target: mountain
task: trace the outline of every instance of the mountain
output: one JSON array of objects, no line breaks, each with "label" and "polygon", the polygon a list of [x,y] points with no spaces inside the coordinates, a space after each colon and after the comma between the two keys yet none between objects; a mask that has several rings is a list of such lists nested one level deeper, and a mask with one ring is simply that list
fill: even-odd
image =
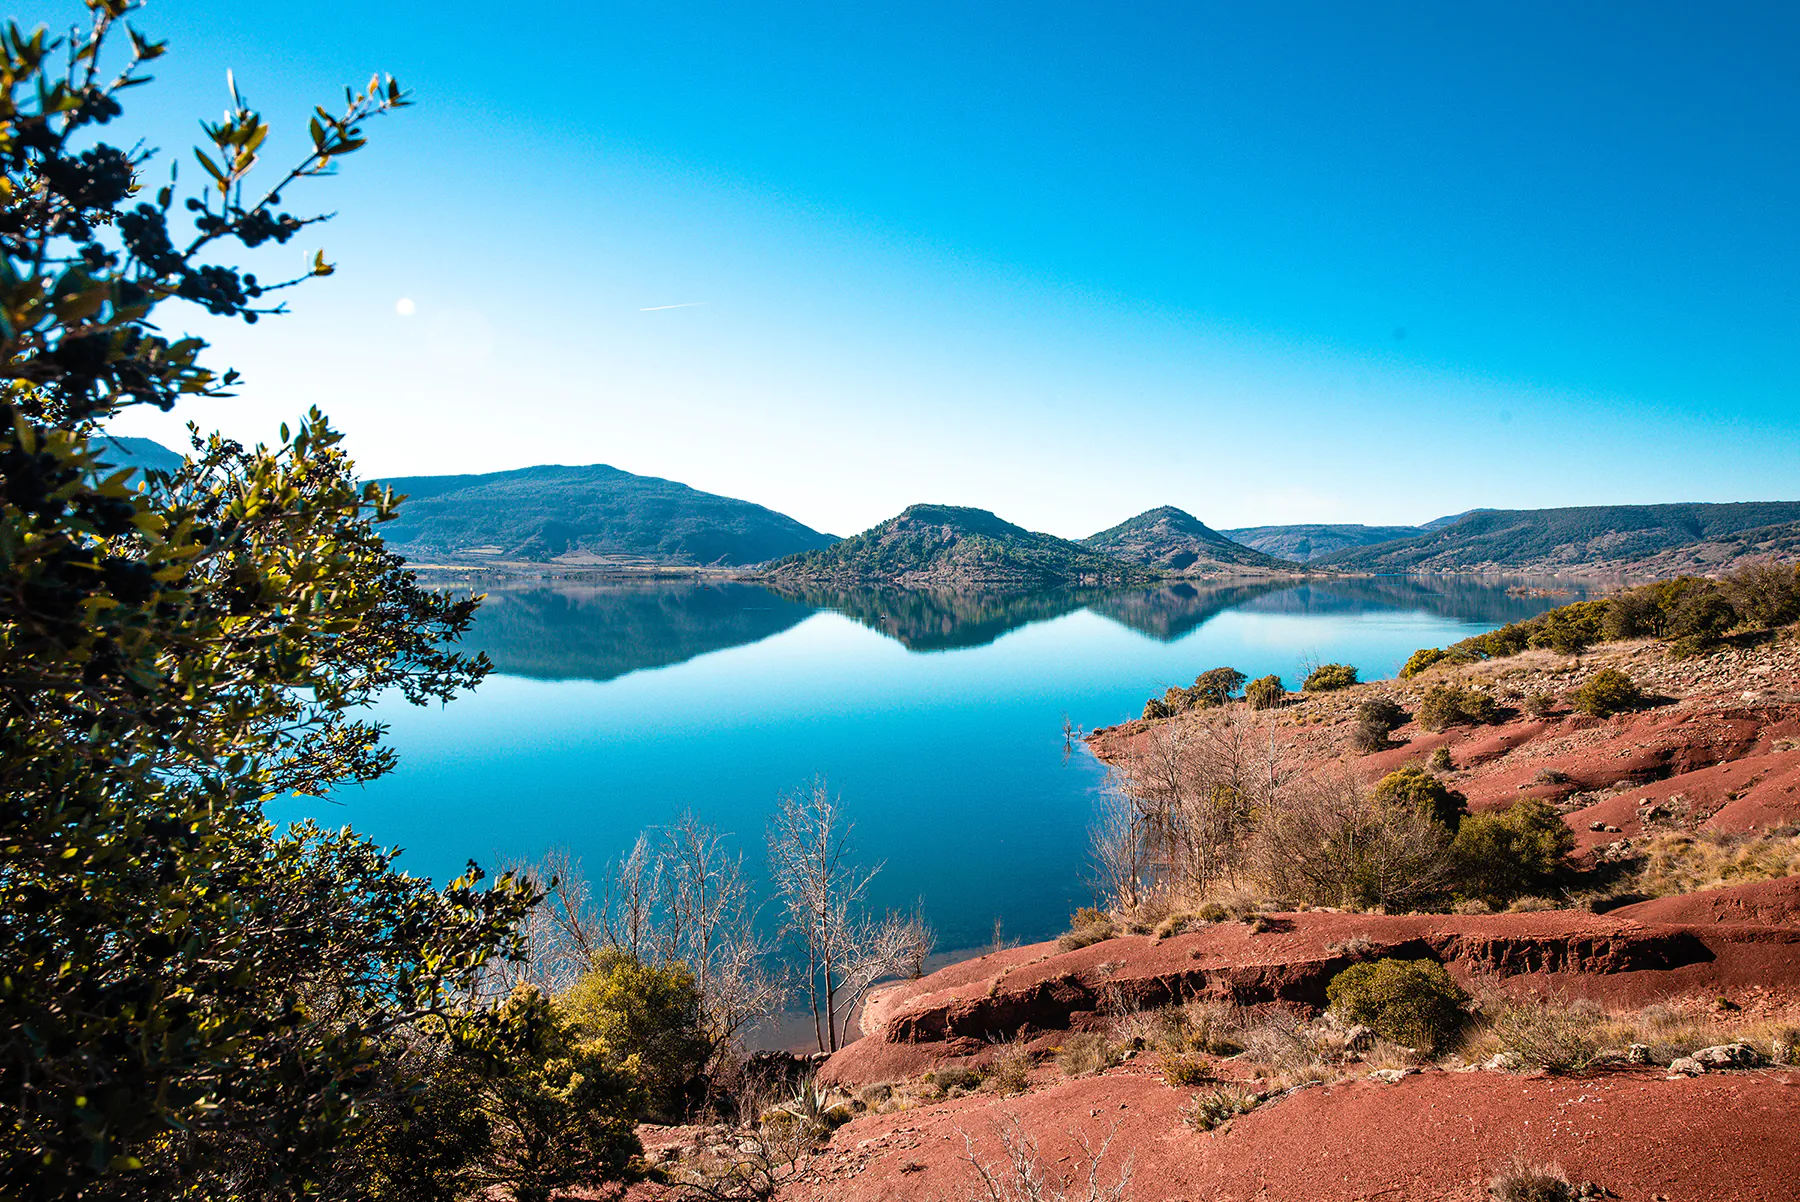
[{"label": "mountain", "polygon": [[822,549],[794,555],[768,566],[763,575],[777,583],[835,585],[896,584],[908,587],[960,588],[975,587],[1037,587],[1060,584],[1127,584],[1152,579],[1154,574],[1139,566],[1050,535],[1028,531],[981,509],[919,503],[865,532]]},{"label": "mountain", "polygon": [[1080,541],[1088,548],[1165,573],[1187,575],[1240,575],[1292,570],[1290,565],[1266,553],[1221,535],[1178,507],[1164,506],[1144,512],[1116,526]]},{"label": "mountain", "polygon": [[173,471],[183,464],[183,456],[151,439],[104,435],[95,439],[93,444],[102,459],[114,468],[132,468],[138,475],[133,477],[134,481],[140,477],[143,470]]},{"label": "mountain", "polygon": [[575,466],[546,465],[490,474],[393,478],[380,482],[407,496],[396,519],[382,528],[384,537],[410,559],[433,558],[698,566],[739,566],[755,564],[830,544],[833,538],[757,504],[703,492],[676,482],[633,474],[605,465]]},{"label": "mountain", "polygon": [[[1310,562],[1339,551],[1415,536],[1423,532],[1426,528],[1413,526],[1370,526],[1355,524],[1301,524],[1229,529],[1222,532],[1229,539],[1277,558],[1297,562]],[[1441,522],[1456,519],[1437,519]]]},{"label": "mountain", "polygon": [[[1475,511],[1451,525],[1396,541],[1340,551],[1317,560],[1320,566],[1360,572],[1465,571],[1598,572],[1636,572],[1654,569],[1652,560],[1684,547],[1712,542],[1749,531],[1800,521],[1800,502],[1751,502],[1726,504],[1699,503]],[[1779,531],[1769,536],[1779,542]]]}]

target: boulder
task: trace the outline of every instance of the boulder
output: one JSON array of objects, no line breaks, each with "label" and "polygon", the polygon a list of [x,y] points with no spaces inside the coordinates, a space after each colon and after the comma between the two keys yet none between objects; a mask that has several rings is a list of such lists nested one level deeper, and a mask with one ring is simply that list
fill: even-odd
[{"label": "boulder", "polygon": [[1763,1057],[1748,1043],[1737,1042],[1729,1044],[1713,1045],[1694,1052],[1690,1058],[1709,1069],[1751,1068],[1761,1064]]}]

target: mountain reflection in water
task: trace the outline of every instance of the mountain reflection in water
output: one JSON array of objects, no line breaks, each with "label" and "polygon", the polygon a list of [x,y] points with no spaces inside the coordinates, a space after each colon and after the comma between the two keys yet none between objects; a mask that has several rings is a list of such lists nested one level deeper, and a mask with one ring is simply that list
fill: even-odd
[{"label": "mountain reflection in water", "polygon": [[1204,585],[1182,582],[1132,590],[1061,589],[1016,593],[955,592],[942,590],[765,588],[751,583],[685,581],[512,583],[491,587],[467,646],[486,653],[500,673],[540,679],[610,680],[640,670],[670,666],[709,653],[763,641],[823,610],[835,612],[922,654],[986,646],[1016,629],[1085,610],[1161,642],[1174,642],[1228,610],[1265,614],[1348,616],[1385,611],[1414,611],[1465,623],[1499,626],[1588,595],[1584,586],[1563,583],[1550,590],[1563,596],[1522,595],[1522,580],[1457,577],[1389,577],[1246,582]]}]

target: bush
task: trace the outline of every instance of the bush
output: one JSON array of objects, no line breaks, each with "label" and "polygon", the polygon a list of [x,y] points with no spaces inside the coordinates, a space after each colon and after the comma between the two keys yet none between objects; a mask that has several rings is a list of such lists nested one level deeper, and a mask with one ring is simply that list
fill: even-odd
[{"label": "bush", "polygon": [[1260,1101],[1256,1094],[1237,1086],[1224,1086],[1202,1094],[1198,1094],[1179,1110],[1182,1120],[1190,1129],[1200,1132],[1211,1131],[1235,1117],[1252,1111]]},{"label": "bush", "polygon": [[1358,672],[1354,666],[1334,663],[1321,665],[1308,674],[1302,685],[1302,692],[1334,691],[1358,684]]},{"label": "bush", "polygon": [[1589,1195],[1576,1189],[1557,1166],[1536,1164],[1524,1159],[1520,1156],[1490,1179],[1487,1193],[1494,1202],[1570,1202]]},{"label": "bush", "polygon": [[1435,776],[1415,765],[1408,765],[1382,778],[1373,788],[1374,798],[1386,804],[1406,807],[1452,830],[1456,829],[1468,812],[1466,796],[1461,792],[1451,789]]},{"label": "bush", "polygon": [[985,1075],[976,1068],[964,1065],[942,1065],[925,1074],[925,1080],[947,1095],[953,1090],[973,1091],[981,1087]]},{"label": "bush", "polygon": [[1364,754],[1386,749],[1392,745],[1389,736],[1393,730],[1404,723],[1406,716],[1401,707],[1390,699],[1378,698],[1362,702],[1358,707],[1350,736],[1353,748]]},{"label": "bush", "polygon": [[1604,618],[1610,604],[1606,600],[1575,603],[1549,611],[1538,618],[1528,641],[1532,647],[1548,647],[1562,654],[1575,654],[1602,640]]},{"label": "bush", "polygon": [[1597,1032],[1596,1015],[1583,1009],[1555,1002],[1527,1003],[1508,1005],[1496,1017],[1492,1032],[1502,1050],[1518,1057],[1522,1065],[1555,1073],[1575,1072],[1587,1068],[1598,1056],[1602,1047]]},{"label": "bush", "polygon": [[1723,583],[1725,594],[1733,608],[1745,623],[1765,629],[1785,625],[1800,619],[1800,566],[1766,562],[1749,565],[1727,576]]},{"label": "bush", "polygon": [[1162,698],[1151,698],[1146,703],[1142,715],[1143,719],[1147,721],[1171,717],[1173,712]]},{"label": "bush", "polygon": [[1172,1087],[1191,1087],[1212,1079],[1213,1075],[1210,1062],[1202,1056],[1190,1053],[1164,1054],[1161,1059],[1161,1070],[1165,1082]]},{"label": "bush", "polygon": [[1466,897],[1479,899],[1499,909],[1520,896],[1551,894],[1563,874],[1575,842],[1574,833],[1552,806],[1538,799],[1526,799],[1500,811],[1486,811],[1463,819],[1451,849],[1460,891]]},{"label": "bush", "polygon": [[1057,1065],[1066,1076],[1075,1077],[1092,1075],[1103,1071],[1118,1062],[1119,1049],[1103,1035],[1093,1032],[1082,1032],[1070,1036],[1056,1052]]},{"label": "bush", "polygon": [[1244,674],[1231,667],[1217,667],[1200,674],[1188,691],[1194,704],[1205,706],[1223,705],[1232,700],[1247,678]]},{"label": "bush", "polygon": [[1588,715],[1603,718],[1640,708],[1644,702],[1644,697],[1637,685],[1625,672],[1612,668],[1602,668],[1571,694],[1571,702],[1578,711]]},{"label": "bush", "polygon": [[1555,711],[1556,701],[1554,694],[1546,691],[1534,691],[1525,698],[1523,705],[1527,714],[1537,718],[1544,718],[1549,716]]},{"label": "bush", "polygon": [[1432,1054],[1460,1030],[1469,996],[1453,981],[1442,965],[1428,960],[1380,960],[1355,964],[1336,975],[1326,987],[1331,1008],[1347,1021],[1362,1023],[1387,1040]]},{"label": "bush", "polygon": [[1440,732],[1452,726],[1489,724],[1499,720],[1499,707],[1491,696],[1478,690],[1450,684],[1438,684],[1428,689],[1418,708],[1417,717],[1420,726],[1431,731]]},{"label": "bush", "polygon": [[1448,747],[1442,746],[1434,749],[1427,760],[1427,766],[1434,771],[1448,772],[1454,770],[1454,762]]},{"label": "bush", "polygon": [[1412,653],[1401,668],[1398,675],[1403,679],[1411,679],[1445,659],[1448,653],[1441,648],[1421,648]]},{"label": "bush", "polygon": [[1071,916],[1070,930],[1057,939],[1059,949],[1066,951],[1078,950],[1096,943],[1116,937],[1119,932],[1114,920],[1106,914],[1092,907],[1083,907]]},{"label": "bush", "polygon": [[1717,645],[1739,622],[1738,614],[1721,589],[1706,581],[1703,586],[1690,589],[1669,618],[1666,633],[1675,640],[1676,651],[1694,653]]},{"label": "bush", "polygon": [[623,952],[608,950],[596,957],[594,965],[557,1003],[586,1050],[597,1055],[611,1067],[634,1078],[641,1085],[647,1117],[666,1122],[680,1121],[713,1049],[702,1031],[702,998],[691,971],[681,962],[649,965]]},{"label": "bush", "polygon": [[1010,1095],[1024,1092],[1029,1088],[1032,1057],[1022,1040],[1001,1044],[989,1066],[984,1083],[1002,1095]]},{"label": "bush", "polygon": [[1286,701],[1286,691],[1279,677],[1271,674],[1252,681],[1246,688],[1246,698],[1252,710],[1265,710],[1281,706]]}]

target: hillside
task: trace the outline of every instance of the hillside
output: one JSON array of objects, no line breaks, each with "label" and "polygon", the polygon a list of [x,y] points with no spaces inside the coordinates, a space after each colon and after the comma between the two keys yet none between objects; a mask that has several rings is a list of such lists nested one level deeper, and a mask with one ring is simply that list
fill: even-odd
[{"label": "hillside", "polygon": [[1692,503],[1636,506],[1599,506],[1520,511],[1512,510],[1475,511],[1453,525],[1393,542],[1340,551],[1320,558],[1317,564],[1343,570],[1374,572],[1441,571],[1641,572],[1657,556],[1693,544],[1710,542],[1746,531],[1800,521],[1800,502],[1754,502],[1727,504]]},{"label": "hillside", "polygon": [[1154,572],[1050,535],[1025,530],[985,510],[920,503],[865,532],[822,549],[791,556],[766,568],[765,577],[776,583],[837,585],[896,584],[911,587],[1039,587],[1058,584],[1129,584],[1153,579]]},{"label": "hillside", "polygon": [[1244,575],[1292,571],[1290,564],[1239,542],[1232,541],[1177,507],[1163,505],[1080,541],[1088,548],[1165,573],[1193,576]]},{"label": "hillside", "polygon": [[635,562],[655,565],[738,566],[754,564],[830,544],[832,538],[760,505],[707,493],[670,480],[636,475],[605,465],[575,466],[545,465],[482,475],[406,477],[380,481],[407,497],[397,519],[383,528],[383,535],[407,557],[580,563]]},{"label": "hillside", "polygon": [[1401,526],[1370,526],[1355,524],[1300,524],[1230,529],[1220,532],[1231,540],[1280,559],[1296,562],[1310,562],[1339,551],[1415,536],[1424,531],[1425,527]]},{"label": "hillside", "polygon": [[119,436],[103,436],[95,440],[95,446],[103,460],[115,468],[131,468],[140,473],[143,469],[166,471],[172,471],[180,467],[184,456],[151,439]]}]

